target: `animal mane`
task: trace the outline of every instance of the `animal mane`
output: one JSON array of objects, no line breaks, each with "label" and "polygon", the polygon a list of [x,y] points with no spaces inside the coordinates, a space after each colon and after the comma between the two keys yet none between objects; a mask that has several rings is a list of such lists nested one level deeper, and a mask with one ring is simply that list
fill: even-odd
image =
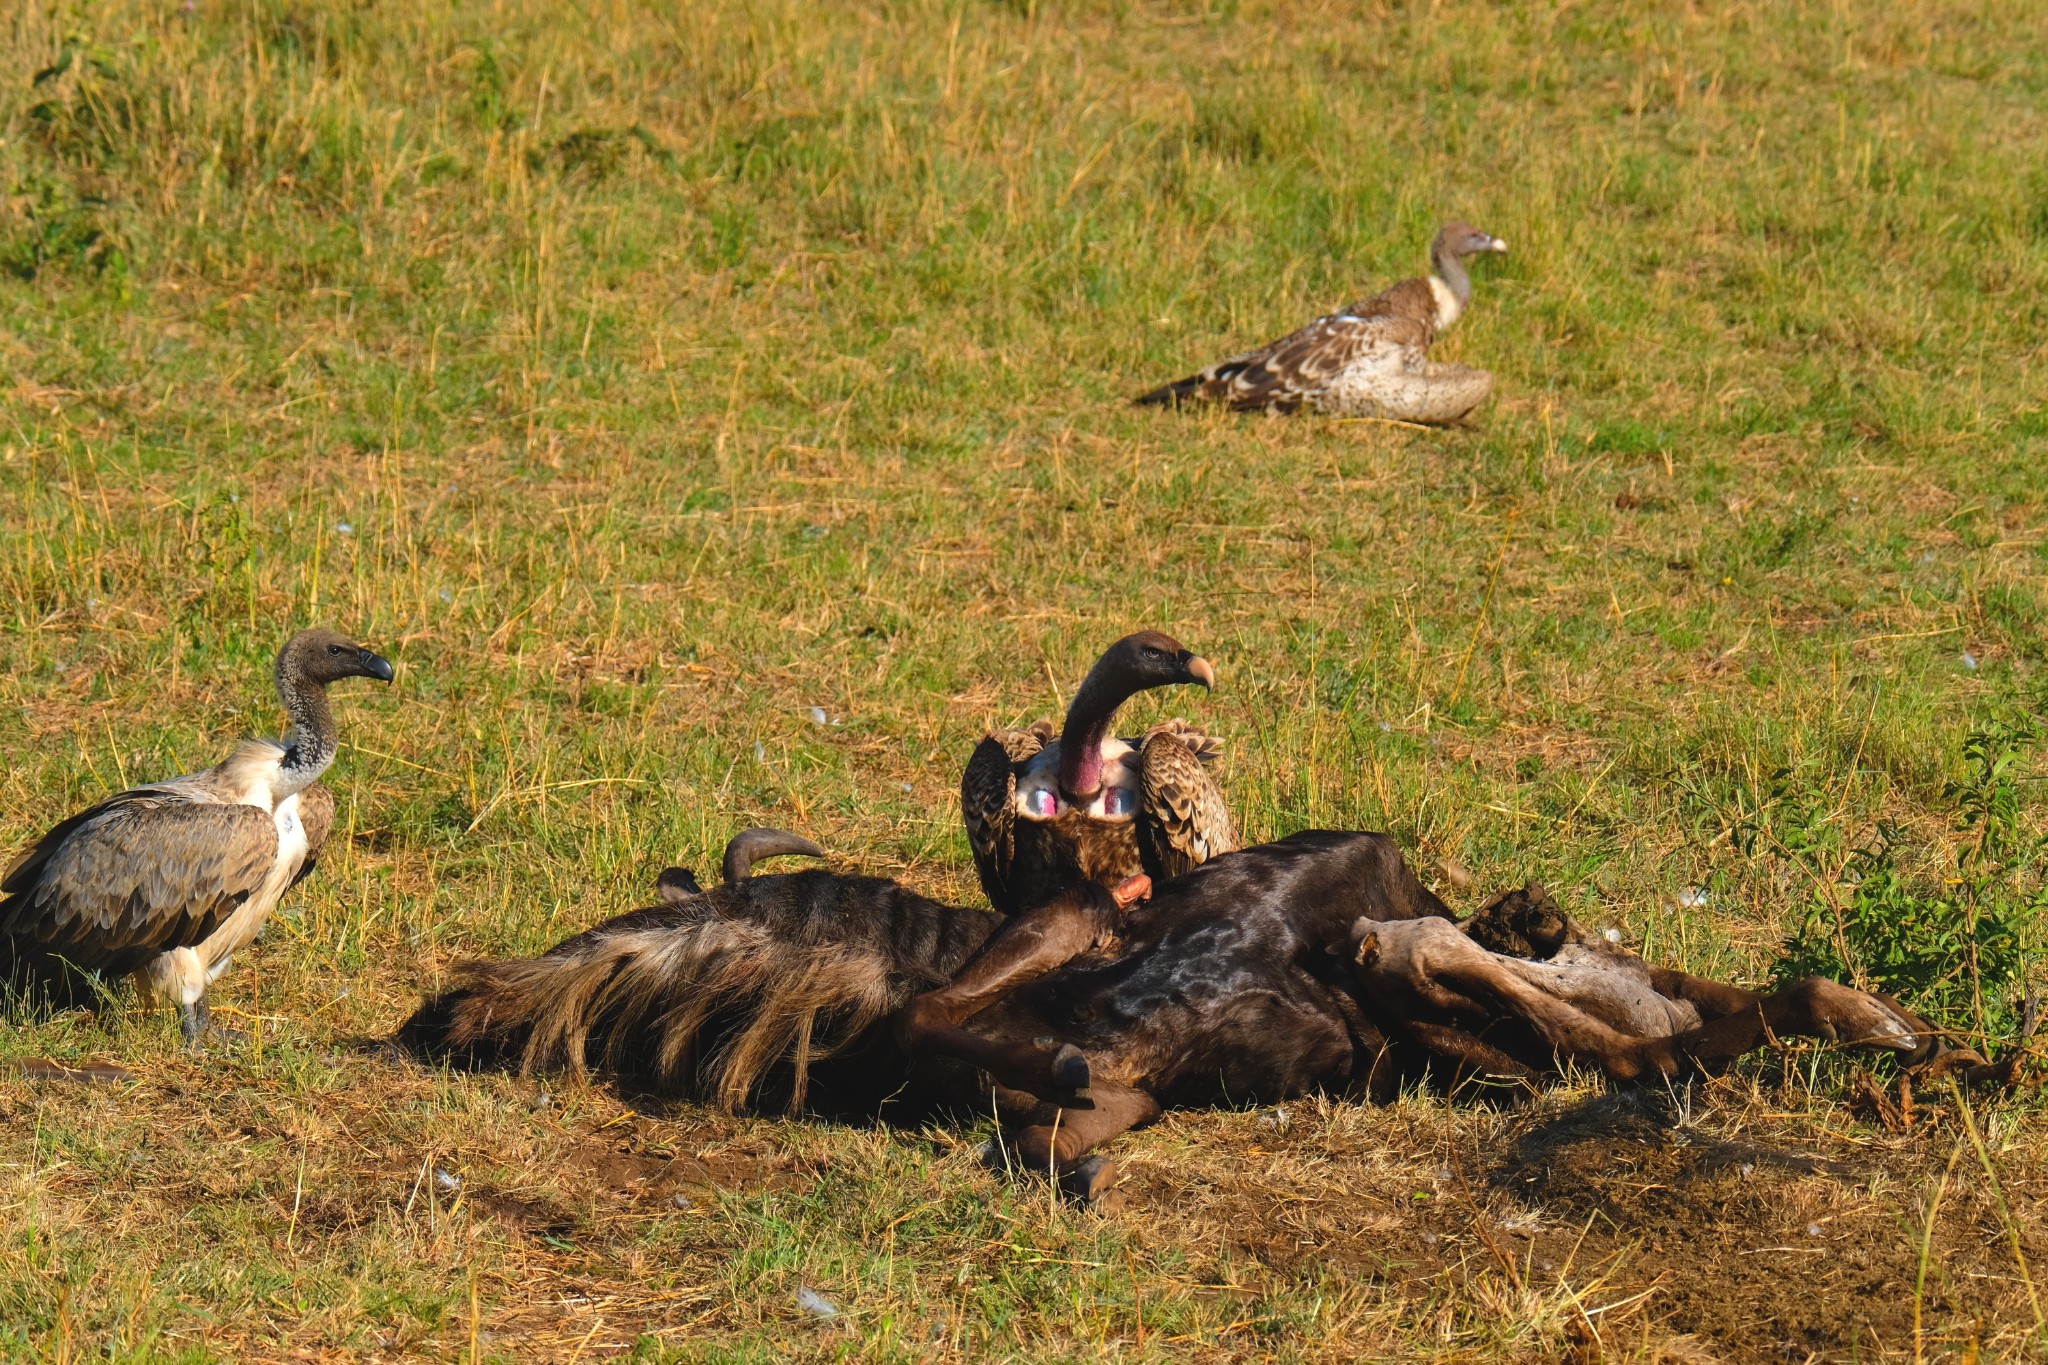
[{"label": "animal mane", "polygon": [[730,1111],[757,1104],[765,1090],[786,1085],[790,1113],[805,1105],[814,1065],[862,1045],[879,1022],[918,993],[940,984],[995,927],[995,915],[939,905],[879,879],[812,872],[758,878],[626,915],[575,936],[536,959],[458,963],[452,988],[424,1004],[397,1034],[400,1044],[424,1056],[586,1078],[595,1070],[652,1093],[700,1100]]}]

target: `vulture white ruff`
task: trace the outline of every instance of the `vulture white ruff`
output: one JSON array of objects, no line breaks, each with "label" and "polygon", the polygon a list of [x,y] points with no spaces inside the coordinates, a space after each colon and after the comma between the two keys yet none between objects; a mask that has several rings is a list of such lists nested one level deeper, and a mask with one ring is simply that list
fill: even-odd
[{"label": "vulture white ruff", "polygon": [[[256,811],[266,818],[262,826],[251,820],[235,827],[248,863],[263,865],[261,879],[214,931],[192,946],[179,946],[160,954],[137,974],[137,983],[150,998],[184,1008],[196,1005],[207,987],[229,967],[233,954],[253,941],[288,889],[303,872],[317,848],[301,815],[302,796],[312,789],[327,801],[331,819],[331,796],[315,784],[277,793],[294,785],[281,773],[285,746],[261,741],[244,744],[227,763],[162,786],[181,789],[194,804],[215,803]],[[242,762],[253,755],[258,763]]]}]

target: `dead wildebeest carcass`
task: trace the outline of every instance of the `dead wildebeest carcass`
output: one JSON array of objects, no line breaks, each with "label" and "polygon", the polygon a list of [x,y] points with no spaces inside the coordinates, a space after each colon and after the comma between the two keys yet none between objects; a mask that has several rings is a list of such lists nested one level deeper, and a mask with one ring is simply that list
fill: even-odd
[{"label": "dead wildebeest carcass", "polygon": [[1449,916],[1381,834],[1313,831],[1216,859],[1124,908],[1110,890],[1084,883],[1015,918],[939,904],[890,881],[817,869],[735,880],[704,890],[676,870],[662,875],[664,903],[598,925],[534,959],[461,965],[453,989],[424,1003],[397,1036],[416,1055],[527,1070],[602,1071],[633,1090],[739,1107],[871,1111],[885,1099],[953,1103],[987,1112],[988,1073],[1025,1163],[1054,1170],[1082,1196],[1104,1189],[1113,1168],[1085,1159],[1097,1144],[1173,1105],[1282,1099],[1313,1087],[1348,1085],[1356,1061],[1387,1050],[1349,997],[1343,935],[1358,917]]},{"label": "dead wildebeest carcass", "polygon": [[[1312,831],[1226,855],[1148,889],[1138,877],[1115,892],[1087,883],[1013,919],[932,902],[890,881],[814,869],[693,890],[665,875],[668,903],[615,918],[532,960],[464,965],[452,990],[426,1003],[400,1031],[399,1042],[421,1055],[528,1069],[603,1070],[631,1088],[726,1106],[866,1110],[903,1092],[986,1112],[990,1085],[1023,1164],[1051,1171],[1072,1194],[1093,1199],[1113,1183],[1114,1168],[1092,1149],[1171,1106],[1278,1101],[1317,1087],[1387,1096],[1414,1064],[1447,1054],[1413,1024],[1421,1010],[1364,1008],[1349,935],[1360,920],[1383,926],[1432,921],[1462,939],[1446,907],[1418,881],[1388,837],[1371,833]],[[1884,1045],[1924,1047],[1918,1022],[1900,1011]],[[1815,1019],[1784,1017],[1787,1032]]]}]

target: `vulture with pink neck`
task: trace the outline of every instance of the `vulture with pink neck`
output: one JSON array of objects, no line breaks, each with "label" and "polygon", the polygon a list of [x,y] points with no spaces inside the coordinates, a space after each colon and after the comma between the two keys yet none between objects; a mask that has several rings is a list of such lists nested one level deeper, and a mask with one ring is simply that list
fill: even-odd
[{"label": "vulture with pink neck", "polygon": [[1162,881],[1239,846],[1224,799],[1204,766],[1220,755],[1221,742],[1178,720],[1163,721],[1135,739],[1112,737],[1108,730],[1118,709],[1139,691],[1181,684],[1214,685],[1211,666],[1162,632],[1144,631],[1119,640],[1097,661],[1076,693],[1057,739],[1049,722],[991,732],[974,750],[960,783],[962,812],[980,880],[991,903],[1007,915],[1030,909],[1078,882],[1092,881],[1112,886],[1141,871]]},{"label": "vulture with pink neck", "polygon": [[1428,347],[1470,306],[1471,284],[1463,262],[1473,255],[1506,252],[1505,242],[1459,221],[1441,228],[1431,247],[1432,274],[1399,282],[1379,294],[1316,320],[1283,338],[1137,397],[1136,404],[1175,406],[1191,402],[1221,402],[1233,410],[1289,413],[1301,409],[1347,417],[1375,417],[1427,424],[1451,424],[1470,414],[1489,394],[1493,378],[1488,371],[1427,360]]}]

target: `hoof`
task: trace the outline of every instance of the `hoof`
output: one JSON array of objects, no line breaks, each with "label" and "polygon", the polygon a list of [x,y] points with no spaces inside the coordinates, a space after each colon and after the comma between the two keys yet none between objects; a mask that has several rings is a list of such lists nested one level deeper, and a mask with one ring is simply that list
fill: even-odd
[{"label": "hoof", "polygon": [[1091,1085],[1091,1074],[1089,1064],[1084,1054],[1072,1044],[1064,1044],[1056,1052],[1051,1064],[1051,1075],[1056,1085],[1064,1090],[1075,1091],[1086,1089]]},{"label": "hoof", "polygon": [[1092,1155],[1082,1159],[1060,1176],[1058,1182],[1062,1192],[1079,1203],[1097,1212],[1112,1212],[1123,1205],[1122,1195],[1115,1189],[1120,1176],[1120,1169],[1113,1160]]}]

